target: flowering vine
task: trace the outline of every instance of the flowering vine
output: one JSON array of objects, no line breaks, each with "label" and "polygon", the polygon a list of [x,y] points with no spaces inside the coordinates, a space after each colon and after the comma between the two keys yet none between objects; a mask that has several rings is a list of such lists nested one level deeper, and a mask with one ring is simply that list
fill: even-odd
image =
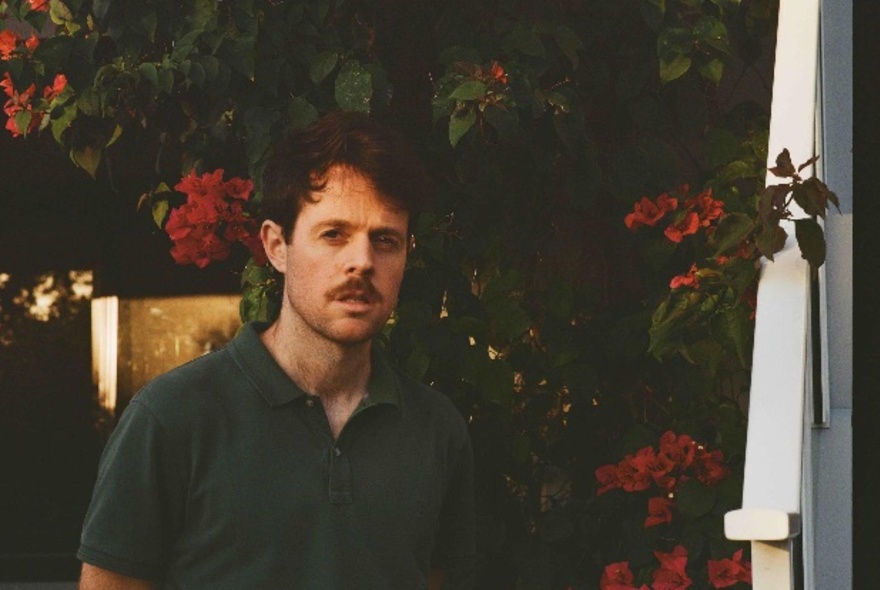
[{"label": "flowering vine", "polygon": [[[657,447],[648,445],[626,455],[618,463],[601,466],[594,471],[598,486],[596,496],[602,496],[614,490],[648,497],[643,509],[646,515],[642,529],[666,528],[665,534],[653,537],[659,545],[682,537],[685,530],[701,530],[700,519],[710,518],[717,496],[716,488],[731,477],[733,472],[720,449],[710,449],[694,440],[690,435],[667,430],[660,437]],[[619,561],[605,565],[599,584],[600,590],[683,590],[691,585],[696,578],[705,576],[714,588],[724,588],[740,583],[751,584],[750,562],[743,560],[743,549],[737,549],[730,558],[704,559],[705,569],[689,561],[691,551],[683,544],[677,542],[669,552],[655,549],[651,552],[656,561],[652,564],[643,564],[637,576],[631,569],[631,561]],[[691,538],[688,543],[698,548],[702,546]],[[636,585],[637,578],[644,584]]]},{"label": "flowering vine", "polygon": [[239,242],[246,247],[257,265],[265,264],[267,260],[259,235],[258,221],[245,209],[254,187],[252,180],[235,177],[223,181],[224,169],[218,169],[198,176],[193,169],[174,186],[175,190],[186,195],[186,202],[169,210],[168,200],[163,196],[170,191],[163,185],[154,193],[153,212],[156,223],[166,231],[173,243],[170,253],[178,264],[194,264],[202,269],[212,262],[228,258],[234,245]]}]

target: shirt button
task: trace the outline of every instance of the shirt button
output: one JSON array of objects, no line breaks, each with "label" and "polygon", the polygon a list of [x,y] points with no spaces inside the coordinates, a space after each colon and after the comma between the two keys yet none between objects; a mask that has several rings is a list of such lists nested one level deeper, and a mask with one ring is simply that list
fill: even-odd
[{"label": "shirt button", "polygon": [[313,396],[309,396],[305,401],[305,405],[310,408],[314,407],[315,403],[314,397]]},{"label": "shirt button", "polygon": [[334,454],[337,458],[338,457],[342,454],[341,450],[337,447],[334,447]]}]

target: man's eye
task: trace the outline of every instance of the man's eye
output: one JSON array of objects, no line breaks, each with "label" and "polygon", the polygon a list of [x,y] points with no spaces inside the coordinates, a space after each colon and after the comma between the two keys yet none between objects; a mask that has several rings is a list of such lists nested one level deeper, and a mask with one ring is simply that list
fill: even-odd
[{"label": "man's eye", "polygon": [[393,236],[387,235],[385,236],[378,236],[376,239],[378,246],[387,249],[394,249],[400,246],[400,240]]},{"label": "man's eye", "polygon": [[332,229],[331,230],[327,230],[321,233],[322,238],[333,240],[342,238],[342,232],[338,230]]}]

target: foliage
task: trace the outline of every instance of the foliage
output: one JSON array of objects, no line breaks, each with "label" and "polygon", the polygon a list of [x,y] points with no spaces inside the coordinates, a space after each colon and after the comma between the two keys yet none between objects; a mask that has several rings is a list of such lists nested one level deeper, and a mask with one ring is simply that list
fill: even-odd
[{"label": "foliage", "polygon": [[[819,180],[801,178],[784,152],[771,172],[790,181],[766,188],[768,88],[752,85],[756,99],[739,92],[742,79],[761,80],[773,42],[776,0],[490,0],[435,2],[424,0],[154,0],[137,3],[108,0],[0,0],[0,57],[8,131],[28,136],[48,130],[76,164],[97,179],[111,183],[174,238],[180,262],[240,264],[225,252],[231,241],[247,242],[260,201],[260,172],[274,139],[334,108],[365,111],[400,128],[414,140],[438,184],[437,200],[416,223],[416,242],[395,314],[383,336],[386,347],[404,370],[449,395],[469,421],[476,454],[479,512],[480,588],[597,588],[605,575],[630,585],[626,573],[659,560],[661,570],[678,571],[683,555],[718,574],[691,575],[695,588],[724,575],[741,583],[744,556],[720,534],[723,511],[738,504],[740,480],[733,475],[707,492],[697,478],[680,489],[683,519],[644,529],[646,492],[597,494],[596,469],[654,444],[667,429],[722,451],[731,475],[741,469],[757,258],[778,252],[792,201],[808,216],[792,223],[805,256],[815,268],[823,261],[824,242],[816,220],[836,198]],[[277,276],[259,259],[251,259],[241,272],[243,319],[274,318],[280,297]],[[229,208],[202,230],[227,241],[201,251],[179,246],[198,201],[211,193]],[[237,217],[234,194],[192,190],[197,181],[216,187],[253,178]],[[661,558],[644,538],[662,543]]]}]

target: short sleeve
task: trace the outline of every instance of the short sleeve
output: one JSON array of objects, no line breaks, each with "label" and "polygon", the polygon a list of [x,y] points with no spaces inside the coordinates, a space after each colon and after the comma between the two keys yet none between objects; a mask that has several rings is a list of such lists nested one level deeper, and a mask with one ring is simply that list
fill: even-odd
[{"label": "short sleeve", "polygon": [[107,443],[100,461],[97,480],[85,519],[77,556],[83,562],[127,576],[149,580],[161,580],[166,569],[167,555],[176,526],[177,504],[173,491],[180,488],[174,463],[180,459],[174,456],[167,434],[155,416],[135,398],[125,411]]},{"label": "short sleeve", "polygon": [[441,509],[439,525],[432,562],[434,567],[445,570],[443,590],[470,590],[474,587],[476,572],[475,515],[474,482],[474,464],[472,448],[465,428],[465,440],[458,453]]}]

